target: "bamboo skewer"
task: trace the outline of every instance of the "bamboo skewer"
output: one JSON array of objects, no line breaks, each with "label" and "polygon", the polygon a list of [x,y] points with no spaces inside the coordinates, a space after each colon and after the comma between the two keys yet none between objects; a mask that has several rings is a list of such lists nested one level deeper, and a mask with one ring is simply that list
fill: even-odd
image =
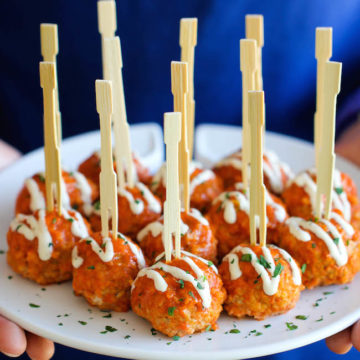
[{"label": "bamboo skewer", "polygon": [[317,180],[316,205],[316,217],[321,218],[322,213],[321,208],[323,196],[325,199],[324,215],[325,219],[329,219],[332,201],[333,183],[333,177],[335,162],[334,144],[335,136],[336,101],[340,89],[342,64],[339,62],[326,62],[323,71],[324,80],[322,104],[322,108],[321,112],[323,116],[322,127],[322,134],[320,138],[321,142],[319,148]]},{"label": "bamboo skewer", "polygon": [[59,214],[61,214],[61,206],[62,202],[61,193],[61,164],[59,147],[57,139],[56,124],[55,90],[56,86],[55,62],[40,62],[40,83],[43,90],[44,122],[44,141],[45,163],[46,202],[47,210],[51,212],[54,210],[54,190]]},{"label": "bamboo skewer", "polygon": [[240,42],[240,69],[242,73],[242,144],[242,177],[245,190],[248,188],[249,176],[249,167],[251,150],[250,139],[250,126],[248,116],[248,92],[255,90],[256,53],[256,41],[251,39],[242,39]]},{"label": "bamboo skewer", "polygon": [[118,184],[120,189],[124,189],[125,183],[124,169],[123,164],[125,164],[126,176],[126,181],[130,187],[134,187],[135,179],[134,166],[132,156],[129,126],[127,120],[122,74],[122,60],[120,42],[119,37],[104,38],[104,55],[106,71],[105,80],[112,80],[113,95],[114,103],[113,120],[115,144],[115,156],[118,174]]},{"label": "bamboo skewer", "polygon": [[114,37],[117,28],[116,11],[116,4],[114,0],[98,0],[97,4],[98,18],[98,29],[101,36],[102,55],[103,75],[103,79],[107,78],[106,73],[105,58],[104,60],[105,55],[104,46],[104,38],[110,38]]},{"label": "bamboo skewer", "polygon": [[249,103],[249,117],[251,136],[251,167],[250,190],[250,241],[252,245],[256,245],[257,223],[257,219],[259,219],[259,228],[260,246],[266,246],[266,212],[265,189],[263,181],[263,138],[265,117],[264,110],[264,91],[250,91],[248,95]]},{"label": "bamboo skewer", "polygon": [[42,57],[44,62],[54,62],[55,66],[55,79],[56,83],[55,88],[55,96],[56,118],[56,127],[58,146],[62,145],[61,144],[62,135],[61,116],[59,101],[58,83],[57,74],[57,69],[56,58],[59,51],[58,40],[58,29],[57,24],[50,24],[42,23],[40,26],[41,50]]},{"label": "bamboo skewer", "polygon": [[112,220],[112,234],[114,239],[117,237],[118,225],[117,221],[118,217],[117,191],[116,182],[116,175],[113,168],[111,132],[111,118],[113,110],[112,95],[112,88],[111,81],[103,80],[96,80],[96,105],[100,120],[101,140],[101,169],[100,176],[101,228],[102,237],[108,237],[109,231],[109,213],[111,214]]},{"label": "bamboo skewer", "polygon": [[175,236],[175,257],[180,258],[181,241],[180,236],[180,207],[179,188],[178,155],[181,130],[181,113],[177,112],[164,114],[164,139],[166,146],[166,200],[164,204],[164,222],[163,241],[166,259],[167,262],[171,260],[172,240]]},{"label": "bamboo skewer", "polygon": [[195,47],[197,44],[197,28],[198,18],[182,18],[180,22],[180,37],[179,41],[181,49],[181,62],[188,62],[188,84],[187,107],[187,128],[188,140],[189,154],[191,160],[193,156],[195,116],[194,83],[194,67]]},{"label": "bamboo skewer", "polygon": [[182,192],[182,205],[187,213],[190,209],[189,176],[189,153],[187,139],[187,109],[186,104],[188,88],[188,64],[185,62],[181,62],[171,61],[171,78],[172,92],[174,100],[174,112],[181,112],[182,116],[181,127],[181,138],[179,146],[179,162],[180,184]]},{"label": "bamboo skewer", "polygon": [[252,39],[256,40],[257,46],[257,68],[255,74],[255,90],[263,90],[262,67],[262,48],[264,45],[264,36],[263,15],[246,15],[245,21],[246,23],[246,39]]},{"label": "bamboo skewer", "polygon": [[318,167],[319,160],[318,158],[319,154],[320,138],[322,133],[323,121],[323,108],[322,104],[323,100],[324,76],[324,67],[327,61],[329,61],[332,55],[332,28],[318,27],[316,31],[315,57],[317,60],[317,69],[316,92],[316,111],[314,117],[314,132],[315,154],[315,159],[316,167]]}]

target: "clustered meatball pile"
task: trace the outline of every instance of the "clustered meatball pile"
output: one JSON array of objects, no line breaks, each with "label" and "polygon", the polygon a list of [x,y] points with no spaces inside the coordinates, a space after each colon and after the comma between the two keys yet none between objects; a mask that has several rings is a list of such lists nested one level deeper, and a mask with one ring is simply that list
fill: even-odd
[{"label": "clustered meatball pile", "polygon": [[109,221],[117,221],[119,233],[102,234],[100,213],[99,188],[100,159],[96,152],[81,164],[77,172],[62,171],[61,202],[51,211],[46,210],[44,174],[39,173],[26,180],[16,200],[15,213],[7,235],[8,245],[7,261],[15,272],[40,284],[49,284],[72,280],[75,294],[83,297],[92,305],[104,310],[124,312],[130,309],[150,322],[154,328],[169,336],[181,336],[217,328],[217,320],[224,309],[231,316],[239,318],[249,316],[259,320],[288,311],[295,306],[303,289],[326,285],[349,283],[360,269],[360,206],[355,185],[346,174],[335,170],[332,209],[329,219],[316,218],[314,214],[316,194],[316,171],[308,170],[294,176],[288,166],[280,161],[273,152],[264,153],[264,182],[266,186],[266,208],[267,246],[250,245],[250,202],[248,190],[242,185],[242,156],[240,150],[218,162],[212,170],[203,168],[200,163],[192,162],[190,168],[190,212],[181,211],[180,218],[181,256],[165,260],[162,236],[164,227],[163,204],[166,199],[165,164],[153,177],[135,156],[136,185],[118,191],[118,218]]}]

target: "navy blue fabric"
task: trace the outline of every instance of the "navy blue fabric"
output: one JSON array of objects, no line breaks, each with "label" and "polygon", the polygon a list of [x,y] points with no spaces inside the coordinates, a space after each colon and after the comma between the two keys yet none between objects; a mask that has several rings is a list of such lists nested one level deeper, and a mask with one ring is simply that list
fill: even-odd
[{"label": "navy blue fabric", "polygon": [[[345,114],[340,121],[347,125],[346,113],[354,117],[360,106],[356,96],[348,100],[358,87],[360,76],[360,48],[358,44],[360,29],[360,2],[356,0],[267,1],[263,0],[183,0],[179,1],[159,0],[119,0],[117,4],[118,32],[121,38],[124,67],[124,80],[128,118],[130,123],[153,121],[161,123],[163,112],[172,110],[172,97],[170,91],[170,60],[179,60],[180,52],[178,45],[179,19],[185,17],[199,17],[198,44],[196,49],[195,76],[196,122],[205,123],[241,124],[241,78],[239,68],[239,39],[244,37],[244,17],[246,13],[263,13],[265,20],[265,46],[263,50],[263,73],[266,96],[267,129],[311,140],[314,108],[316,65],[314,58],[315,26],[334,26],[334,44],[333,59],[343,62],[342,92],[339,97],[339,114]],[[98,118],[96,113],[94,83],[101,75],[100,39],[97,29],[96,0],[39,0],[33,1],[14,0],[0,2],[0,137],[25,152],[42,145],[42,98],[39,84],[38,63],[40,59],[39,25],[42,21],[59,23],[60,53],[58,57],[58,66],[61,110],[63,118],[63,135],[66,137],[98,128]],[[272,359],[311,359],[337,359],[326,348],[323,341],[285,354],[273,355]],[[55,359],[100,359],[98,356],[58,346]],[[358,358],[359,354],[354,350],[345,358],[350,359]],[[345,103],[344,112],[340,110]]]}]

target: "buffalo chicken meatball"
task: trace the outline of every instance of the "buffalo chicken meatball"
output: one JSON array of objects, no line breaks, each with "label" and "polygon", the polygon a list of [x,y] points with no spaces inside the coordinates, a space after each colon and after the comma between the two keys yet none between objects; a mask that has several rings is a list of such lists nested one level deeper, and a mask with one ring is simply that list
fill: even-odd
[{"label": "buffalo chicken meatball", "polygon": [[97,232],[90,237],[82,239],[74,248],[72,258],[74,268],[73,275],[73,288],[76,295],[82,296],[91,304],[103,310],[112,310],[122,312],[128,311],[130,307],[130,292],[131,286],[138,272],[146,265],[144,257],[140,248],[128,238],[118,232],[115,240],[110,232],[107,238],[102,237],[101,233]]},{"label": "buffalo chicken meatball", "polygon": [[[189,170],[190,178],[190,206],[199,210],[203,213],[207,211],[210,206],[212,201],[222,192],[223,188],[221,179],[213,173],[215,172],[208,169],[203,169],[201,164],[196,162],[191,162]],[[163,203],[166,199],[166,166],[164,163],[156,175],[154,175],[150,187],[153,193],[157,195]]]},{"label": "buffalo chicken meatball", "polygon": [[[250,234],[250,225],[249,214],[250,208],[249,195],[249,191],[244,191],[241,182],[235,185],[237,190],[225,192],[215,199],[209,211],[206,216],[209,221],[215,237],[218,241],[218,255],[221,258],[237,245],[248,241]],[[272,242],[273,238],[277,237],[278,229],[279,225],[287,219],[287,213],[280,199],[266,192],[266,203],[267,225],[267,230],[269,242]]]},{"label": "buffalo chicken meatball", "polygon": [[234,248],[229,254],[225,256],[219,268],[219,272],[222,278],[228,295],[224,305],[225,309],[229,315],[239,318],[246,316],[254,317],[257,320],[262,320],[269,316],[281,314],[286,312],[293,308],[298,300],[302,289],[301,274],[300,270],[295,260],[285,251],[272,245],[263,247],[256,245],[242,244]]},{"label": "buffalo chicken meatball", "polygon": [[[181,248],[186,251],[211,261],[216,262],[217,248],[217,241],[213,234],[208,221],[205,219],[197,209],[190,209],[189,214],[182,210],[181,215],[181,223],[180,227],[181,239]],[[164,251],[163,240],[162,242],[163,224],[164,220],[161,218],[157,221],[149,224],[137,234],[137,240],[145,255],[152,263],[158,255]]]},{"label": "buffalo chicken meatball", "polygon": [[220,315],[226,295],[221,279],[213,263],[183,251],[180,258],[173,258],[168,262],[161,258],[153,265],[140,271],[132,287],[131,300],[132,310],[138,315],[146,319],[151,323],[152,327],[170,337],[177,336],[183,336],[204,331],[209,328],[216,329],[216,322]]},{"label": "buffalo chicken meatball", "polygon": [[330,220],[320,219],[316,219],[316,221],[307,220],[297,217],[290,217],[283,226],[281,233],[278,239],[278,244],[292,254],[302,268],[303,274],[303,283],[308,288],[313,288],[317,286],[348,283],[360,269],[360,237],[358,232],[348,223],[343,219],[340,212],[333,211],[330,216]]},{"label": "buffalo chicken meatball", "polygon": [[[293,176],[293,175],[288,165],[280,161],[276,154],[270,151],[264,152],[263,161],[264,183],[269,191],[277,195],[281,194],[286,184]],[[216,163],[214,167],[214,171],[219,177],[223,179],[224,187],[226,190],[238,182],[242,182],[242,155],[241,150]]]},{"label": "buffalo chicken meatball", "polygon": [[80,214],[74,211],[67,211],[63,209],[60,216],[57,210],[50,212],[43,210],[38,210],[32,215],[17,214],[10,226],[7,236],[7,240],[9,248],[7,255],[7,261],[10,266],[15,272],[40,284],[48,284],[57,283],[71,279],[72,275],[71,253],[74,246],[81,238],[88,236],[88,227],[86,221],[82,218]]}]

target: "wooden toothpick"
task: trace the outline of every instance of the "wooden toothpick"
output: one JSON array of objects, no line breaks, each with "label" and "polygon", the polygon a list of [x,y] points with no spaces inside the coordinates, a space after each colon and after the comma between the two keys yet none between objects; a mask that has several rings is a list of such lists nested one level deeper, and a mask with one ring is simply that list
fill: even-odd
[{"label": "wooden toothpick", "polygon": [[41,50],[42,57],[45,62],[55,62],[55,79],[56,83],[55,90],[55,96],[56,118],[56,126],[58,146],[60,147],[61,143],[62,136],[62,132],[61,115],[59,101],[58,83],[56,58],[59,51],[58,40],[58,29],[57,24],[50,24],[42,23],[40,26]]},{"label": "wooden toothpick", "polygon": [[187,107],[187,128],[188,140],[189,156],[191,160],[193,156],[193,144],[195,120],[195,111],[194,88],[194,65],[195,47],[197,44],[197,30],[198,18],[182,18],[180,22],[180,37],[179,41],[181,49],[181,62],[188,62],[188,84]]},{"label": "wooden toothpick", "polygon": [[263,181],[263,129],[265,120],[264,105],[264,91],[250,91],[248,95],[249,105],[249,117],[251,136],[251,167],[250,190],[250,241],[252,245],[256,245],[257,223],[257,217],[259,220],[259,224],[260,246],[266,246],[266,212],[265,189]]},{"label": "wooden toothpick", "polygon": [[118,184],[120,189],[124,189],[125,183],[123,165],[125,162],[126,172],[126,180],[130,188],[134,186],[135,179],[134,168],[131,149],[131,144],[129,126],[127,120],[122,73],[122,60],[120,42],[119,37],[104,38],[104,55],[106,71],[106,80],[111,80],[112,84],[114,104],[113,118],[115,145],[115,156],[118,174]]},{"label": "wooden toothpick", "polygon": [[250,156],[251,152],[250,137],[250,126],[248,116],[248,92],[255,90],[255,78],[257,49],[256,48],[256,41],[252,39],[242,39],[240,42],[240,69],[242,73],[242,145],[242,179],[245,189],[248,189]]},{"label": "wooden toothpick", "polygon": [[108,237],[109,229],[109,213],[111,213],[112,221],[112,234],[114,239],[116,238],[118,229],[118,209],[117,198],[116,175],[113,168],[111,132],[111,118],[113,110],[112,97],[112,90],[111,81],[103,80],[96,80],[96,106],[100,119],[101,141],[101,161],[100,184],[100,193],[102,237]]},{"label": "wooden toothpick", "polygon": [[114,37],[117,28],[116,11],[116,4],[114,0],[98,0],[97,4],[98,18],[98,29],[101,36],[102,51],[102,55],[103,75],[104,79],[108,77],[105,73],[106,71],[104,55],[104,39]]},{"label": "wooden toothpick", "polygon": [[185,62],[181,62],[171,61],[171,78],[172,92],[174,99],[174,112],[181,112],[182,116],[181,127],[181,138],[179,146],[179,163],[180,183],[182,190],[182,204],[186,212],[189,212],[190,206],[189,179],[189,155],[187,139],[187,110],[186,103],[188,88],[188,64]]},{"label": "wooden toothpick", "polygon": [[247,15],[245,20],[246,24],[246,39],[252,39],[256,40],[257,46],[257,67],[255,75],[255,90],[263,90],[262,67],[262,48],[264,45],[264,36],[263,15]]},{"label": "wooden toothpick", "polygon": [[40,62],[40,83],[43,90],[44,122],[44,141],[45,163],[46,202],[48,211],[54,211],[54,190],[57,203],[58,211],[60,215],[62,202],[61,195],[61,165],[60,153],[57,139],[56,124],[55,90],[56,85],[55,64],[54,62]]},{"label": "wooden toothpick", "polygon": [[318,167],[320,146],[323,123],[322,103],[324,84],[324,67],[327,61],[329,61],[332,55],[332,27],[318,27],[316,31],[315,58],[317,59],[317,70],[316,93],[316,111],[314,117],[314,132],[315,154],[315,159],[316,167]]},{"label": "wooden toothpick", "polygon": [[324,78],[324,83],[321,114],[323,114],[323,119],[322,134],[320,138],[321,141],[319,149],[319,153],[317,177],[316,210],[316,216],[321,219],[322,211],[321,213],[322,195],[325,199],[324,215],[325,219],[329,219],[332,202],[333,181],[333,177],[335,161],[334,145],[335,137],[336,100],[340,90],[342,63],[338,62],[326,62],[324,66],[324,70],[323,74]]},{"label": "wooden toothpick", "polygon": [[166,200],[164,204],[164,222],[163,241],[166,259],[167,262],[171,260],[172,238],[175,237],[175,257],[180,258],[181,254],[180,231],[180,210],[178,160],[178,153],[181,130],[181,113],[177,112],[164,114],[164,139],[166,146]]}]

